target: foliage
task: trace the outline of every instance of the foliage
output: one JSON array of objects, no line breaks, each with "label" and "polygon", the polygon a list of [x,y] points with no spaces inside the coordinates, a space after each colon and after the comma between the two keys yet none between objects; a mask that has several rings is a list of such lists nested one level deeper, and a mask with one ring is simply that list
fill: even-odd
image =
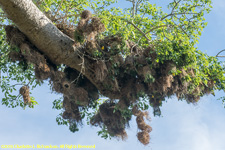
[{"label": "foliage", "polygon": [[[73,27],[77,25],[79,21],[79,17],[83,10],[88,9],[92,11],[94,16],[98,17],[105,26],[106,30],[97,36],[97,39],[103,39],[108,36],[115,35],[121,38],[121,44],[110,47],[111,54],[121,54],[124,59],[133,54],[132,49],[127,43],[131,43],[139,47],[139,50],[143,50],[149,47],[157,54],[153,61],[150,57],[145,61],[149,62],[149,68],[153,68],[158,65],[162,65],[172,61],[177,68],[168,72],[174,77],[178,75],[182,76],[184,72],[192,71],[194,75],[188,74],[182,78],[182,82],[192,83],[188,87],[188,93],[191,94],[199,87],[210,87],[208,92],[213,94],[215,90],[225,90],[225,85],[224,68],[216,57],[210,56],[198,50],[197,44],[202,31],[207,24],[204,17],[205,13],[209,13],[211,8],[211,0],[174,0],[168,4],[168,10],[164,11],[162,8],[155,5],[146,0],[141,0],[137,1],[131,0],[127,0],[128,7],[131,3],[131,7],[126,8],[112,7],[117,4],[117,0],[78,0],[74,1],[66,0],[32,0],[55,24],[62,23]],[[35,76],[33,72],[34,66],[25,62],[11,62],[8,57],[9,51],[16,51],[16,47],[9,47],[6,42],[4,29],[0,28],[0,70],[2,71],[1,80],[1,88],[5,96],[2,100],[2,104],[11,107],[19,106],[24,107],[24,103],[21,99],[21,95],[16,96],[13,92],[17,90],[16,85],[29,85],[32,89],[41,84],[41,81],[35,80]],[[86,117],[88,125],[95,113],[98,113],[100,105],[106,101],[99,99],[86,106],[78,106],[82,119]],[[142,91],[138,93],[139,100],[137,106],[142,110],[147,110],[149,106],[156,107],[147,100],[157,98],[158,94],[146,95]],[[62,118],[63,111],[57,116],[56,120],[59,125],[69,125],[72,132],[78,131],[76,122],[66,120]],[[128,108],[123,110],[116,106],[114,112],[119,111],[125,120],[132,115],[132,108]],[[53,102],[53,109],[61,110],[65,109],[61,98]],[[110,71],[114,73],[113,79],[120,74],[119,66],[119,62],[115,62]],[[103,57],[104,51],[106,49],[103,45],[100,50],[95,50],[93,55],[94,59]],[[156,80],[150,72],[144,78],[144,82],[148,84],[154,83]],[[104,124],[98,134],[105,138],[112,136],[107,131]],[[8,18],[2,18],[1,24],[9,24]],[[64,66],[57,66],[59,70],[64,70]],[[161,106],[164,99],[161,99],[158,105]],[[206,93],[197,93],[197,96],[201,96]],[[140,67],[142,64],[135,64],[136,68]],[[108,60],[113,60],[113,56],[109,56]],[[85,44],[83,37],[80,43]],[[37,103],[32,99],[33,106]],[[131,76],[138,75],[134,72]],[[78,35],[77,30],[74,35]]]},{"label": "foliage", "polygon": [[[34,75],[33,70],[33,66],[31,65],[26,64],[26,62],[13,62],[9,60],[8,55],[10,51],[10,50],[15,51],[16,51],[16,47],[9,47],[7,43],[6,42],[4,29],[2,27],[0,31],[1,32],[0,39],[0,45],[1,49],[0,54],[1,59],[0,60],[0,66],[1,76],[0,80],[2,93],[4,93],[5,98],[2,98],[2,104],[13,108],[19,106],[23,108],[25,108],[22,98],[18,91],[17,86],[28,85],[30,85],[32,89],[39,85],[43,82],[36,81]],[[35,98],[31,97],[31,101],[32,103],[29,107],[33,108],[37,103],[34,99]],[[16,92],[18,93],[16,95],[15,91]]]}]

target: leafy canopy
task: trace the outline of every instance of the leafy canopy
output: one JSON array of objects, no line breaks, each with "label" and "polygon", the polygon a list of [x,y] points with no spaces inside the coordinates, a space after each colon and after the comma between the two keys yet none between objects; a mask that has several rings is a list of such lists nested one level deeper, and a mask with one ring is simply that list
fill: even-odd
[{"label": "leafy canopy", "polygon": [[[61,22],[74,26],[78,24],[81,12],[86,9],[91,10],[95,16],[101,19],[101,21],[105,26],[106,30],[98,36],[99,40],[111,35],[118,35],[122,40],[119,53],[125,58],[132,53],[130,49],[126,44],[127,41],[132,42],[139,47],[144,48],[153,47],[157,55],[155,59],[150,66],[153,66],[159,63],[162,64],[169,61],[173,61],[178,68],[170,72],[173,76],[181,74],[183,69],[187,71],[191,67],[195,74],[194,76],[189,75],[185,76],[184,81],[191,83],[188,90],[191,94],[195,88],[201,85],[208,86],[210,82],[214,82],[210,93],[214,93],[214,90],[225,90],[225,84],[224,69],[216,57],[210,56],[200,51],[197,47],[198,41],[204,28],[207,24],[203,15],[210,12],[211,7],[211,0],[173,0],[168,5],[168,9],[164,9],[146,0],[127,0],[127,8],[114,7],[120,3],[115,0],[78,0],[74,1],[66,0],[33,0],[40,10],[44,12],[54,23]],[[0,30],[0,54],[1,86],[2,91],[5,97],[2,100],[2,104],[8,107],[13,107],[20,106],[25,108],[21,95],[15,94],[17,85],[28,85],[33,88],[44,83],[36,80],[33,71],[35,67],[30,64],[25,64],[17,62],[11,62],[7,56],[13,48],[16,52],[16,47],[9,47],[6,42],[5,36],[5,32],[2,25]],[[86,115],[88,124],[93,114],[89,112],[97,112],[98,108],[105,100],[99,99],[93,106],[91,111],[87,109],[83,109],[83,119]],[[146,100],[143,94],[138,104],[141,109],[148,109],[149,105]],[[62,110],[62,99],[53,101],[53,108]],[[70,124],[67,120],[62,119],[61,114],[57,118],[58,124]],[[3,16],[0,21],[3,26],[12,23],[12,22]],[[105,138],[109,137],[104,127],[99,133]],[[150,75],[145,78],[145,82],[154,82],[154,78]],[[77,126],[70,126],[71,131],[77,131]],[[96,56],[102,56],[102,51],[96,51]],[[33,99],[31,107],[37,104]],[[63,70],[64,66],[58,66],[59,70]],[[130,116],[129,112],[124,111],[124,114]],[[199,93],[201,96],[203,93]]]}]

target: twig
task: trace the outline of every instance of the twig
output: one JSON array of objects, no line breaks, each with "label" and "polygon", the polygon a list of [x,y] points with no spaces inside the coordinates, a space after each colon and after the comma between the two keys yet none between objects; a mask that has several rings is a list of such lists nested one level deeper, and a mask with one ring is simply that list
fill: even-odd
[{"label": "twig", "polygon": [[183,12],[185,13],[177,13],[169,14],[161,19],[161,21],[170,16],[176,15],[180,15],[193,14],[199,14],[197,13],[189,13]]},{"label": "twig", "polygon": [[125,19],[121,19],[124,20],[128,23],[135,27],[143,36],[144,37],[146,38],[149,44],[150,44],[150,40],[143,31],[139,28],[133,23]]},{"label": "twig", "polygon": [[[4,25],[0,24],[0,27],[6,27],[8,25]],[[0,56],[1,56],[1,55],[0,54]]]},{"label": "twig", "polygon": [[61,0],[61,3],[58,7],[56,13],[55,12],[54,18],[56,18],[57,13],[58,15],[59,10],[61,7],[64,0]]},{"label": "twig", "polygon": [[12,85],[9,87],[14,87],[18,85],[23,85],[25,84],[19,83],[17,84]]},{"label": "twig", "polygon": [[81,70],[77,78],[70,83],[71,84],[75,82],[76,85],[81,75],[84,74],[83,69],[85,72],[84,61],[84,53],[82,57],[78,54],[82,59],[82,63],[78,65],[81,65]]},{"label": "twig", "polygon": [[[159,28],[169,26],[167,25],[160,25],[162,26],[157,26],[146,32],[145,35],[147,35],[149,33],[154,31],[154,30]],[[141,36],[143,37],[140,37],[137,43],[139,43],[139,41],[145,36]],[[153,40],[149,41],[150,42]]]},{"label": "twig", "polygon": [[80,17],[80,14],[76,14],[75,16],[74,14],[72,15],[73,14],[65,16],[58,18],[56,19],[58,20],[65,19],[67,17],[73,17],[73,15],[76,19],[79,15]]},{"label": "twig", "polygon": [[146,34],[147,34],[154,31],[155,30],[162,27],[167,27],[169,25],[161,25],[159,26],[153,27],[153,28],[145,33]]},{"label": "twig", "polygon": [[146,13],[147,12],[144,12],[141,18],[141,20],[136,24],[139,24],[143,19]]},{"label": "twig", "polygon": [[135,13],[135,1],[137,0],[133,0],[132,2],[133,6],[132,11],[132,16],[134,19]]},{"label": "twig", "polygon": [[22,94],[18,94],[15,98],[10,100],[11,102],[17,100],[21,95]]},{"label": "twig", "polygon": [[172,13],[176,7],[181,1],[182,0],[179,0],[177,3],[176,0],[173,1],[176,3],[174,7],[172,9]]},{"label": "twig", "polygon": [[219,56],[219,54],[223,52],[224,51],[225,51],[225,49],[223,50],[222,50],[218,53],[217,53],[216,57],[225,57],[225,56]]},{"label": "twig", "polygon": [[179,4],[181,0],[180,0],[177,2],[174,0],[175,4],[175,5],[172,9],[171,13],[168,15],[162,18],[161,21],[170,16],[173,15],[174,10],[178,4]]},{"label": "twig", "polygon": [[163,34],[166,39],[172,42],[165,34],[165,31],[163,27]]}]

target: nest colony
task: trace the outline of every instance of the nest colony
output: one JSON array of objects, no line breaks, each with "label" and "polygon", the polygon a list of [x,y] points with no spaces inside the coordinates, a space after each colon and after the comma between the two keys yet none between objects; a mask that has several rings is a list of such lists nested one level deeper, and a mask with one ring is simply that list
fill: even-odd
[{"label": "nest colony", "polygon": [[[145,145],[149,143],[150,138],[149,133],[153,130],[144,120],[150,120],[148,113],[140,110],[139,103],[143,94],[148,97],[149,103],[154,109],[154,115],[161,115],[160,108],[165,97],[175,95],[180,99],[184,99],[191,103],[195,103],[205,94],[210,94],[214,86],[214,80],[208,81],[208,85],[200,84],[198,87],[190,88],[191,83],[185,80],[186,77],[195,78],[195,73],[192,68],[185,70],[178,66],[171,59],[164,63],[156,63],[157,54],[153,45],[146,48],[139,47],[129,40],[124,43],[131,53],[125,58],[120,54],[123,41],[119,36],[108,36],[103,39],[98,39],[95,37],[106,29],[98,17],[92,17],[90,11],[84,10],[81,15],[81,18],[76,28],[63,24],[58,23],[56,26],[65,34],[74,39],[76,43],[75,45],[85,60],[83,68],[91,68],[92,73],[95,80],[91,81],[84,76],[88,69],[84,72],[76,70],[67,66],[63,71],[59,71],[53,63],[33,45],[29,41],[29,40],[17,27],[9,25],[5,27],[7,39],[10,45],[18,47],[20,51],[10,51],[9,58],[13,61],[23,62],[26,64],[33,64],[36,80],[44,80],[49,79],[53,90],[64,95],[63,105],[64,111],[62,118],[68,119],[71,124],[81,122],[83,118],[80,111],[86,107],[92,107],[98,98],[100,93],[111,100],[100,105],[98,112],[91,118],[91,124],[105,127],[110,135],[120,137],[123,139],[127,136],[125,129],[132,115],[136,116],[137,125],[140,130],[137,135],[139,141]],[[19,90],[23,96],[25,104],[30,104],[29,89],[26,85]],[[103,53],[100,57],[95,57],[93,54],[96,50]],[[181,70],[181,74],[173,74],[177,69]],[[101,89],[97,89],[95,85],[100,85]],[[125,113],[128,109],[132,113]],[[89,64],[89,66],[84,65]]]}]

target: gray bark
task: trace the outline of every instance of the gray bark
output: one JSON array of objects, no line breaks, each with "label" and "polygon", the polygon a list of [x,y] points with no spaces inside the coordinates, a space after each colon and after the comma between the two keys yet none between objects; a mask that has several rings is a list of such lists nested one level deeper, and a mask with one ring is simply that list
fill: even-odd
[{"label": "gray bark", "polygon": [[29,39],[36,47],[49,57],[50,60],[57,64],[63,63],[62,62],[61,57],[65,55],[65,51],[70,51],[74,49],[73,45],[74,41],[70,38],[59,31],[53,23],[38,9],[32,1],[28,0],[0,0],[0,4],[3,10],[7,15],[7,17],[13,21],[16,25]]},{"label": "gray bark", "polygon": [[[64,64],[81,72],[81,63],[85,61],[85,76],[101,91],[105,91],[103,85],[111,84],[107,80],[100,82],[102,83],[96,82],[97,80],[93,72],[93,68],[90,68],[88,64],[93,63],[88,60],[83,60],[74,46],[74,40],[69,37],[61,32],[36,6],[31,0],[0,0],[0,5],[3,10],[7,15],[7,17],[13,21],[20,30],[22,32],[27,36],[32,44],[33,44],[51,60],[55,64]],[[111,82],[112,86],[115,83]],[[114,93],[119,91],[113,91]]]}]

